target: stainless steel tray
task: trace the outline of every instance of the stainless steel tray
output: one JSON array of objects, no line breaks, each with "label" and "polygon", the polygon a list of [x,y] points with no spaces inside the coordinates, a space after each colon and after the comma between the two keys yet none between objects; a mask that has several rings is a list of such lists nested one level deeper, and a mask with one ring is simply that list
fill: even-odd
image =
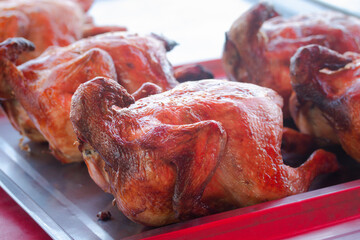
[{"label": "stainless steel tray", "polygon": [[[132,222],[125,217],[121,213],[116,207],[112,206],[112,196],[103,192],[90,178],[84,163],[78,163],[66,165],[61,164],[50,155],[47,144],[39,144],[28,142],[24,142],[32,148],[30,153],[21,150],[18,144],[21,137],[12,127],[5,117],[0,117],[0,185],[19,205],[27,211],[34,220],[38,222],[43,229],[52,237],[58,239],[104,239],[121,238],[139,233],[147,229],[146,227]],[[96,215],[98,211],[109,210],[113,216],[113,220],[105,222],[98,221]]]}]

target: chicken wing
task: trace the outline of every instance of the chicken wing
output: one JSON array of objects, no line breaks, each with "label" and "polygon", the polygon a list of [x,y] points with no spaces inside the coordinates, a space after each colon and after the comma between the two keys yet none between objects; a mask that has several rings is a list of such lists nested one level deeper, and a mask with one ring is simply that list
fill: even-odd
[{"label": "chicken wing", "polygon": [[271,88],[278,92],[284,99],[284,118],[290,117],[288,107],[288,101],[292,92],[289,69],[290,59],[299,47],[311,44],[319,44],[325,46],[342,53],[349,51],[359,52],[360,32],[360,19],[335,12],[323,12],[296,16],[286,19],[282,17],[269,5],[265,3],[260,3],[241,16],[234,22],[226,36],[226,40],[222,59],[225,70],[229,79],[237,81],[248,82]]},{"label": "chicken wing", "polygon": [[[45,51],[42,55],[16,67],[12,60],[16,59],[16,55],[24,51],[33,49],[33,45],[28,40],[16,38],[10,39],[0,45],[0,69],[2,73],[0,82],[4,87],[6,97],[17,99],[41,134],[49,143],[53,154],[61,161],[65,163],[81,160],[81,154],[74,144],[76,138],[69,120],[70,103],[72,95],[79,85],[97,76],[109,77],[117,81],[131,93],[135,92],[144,82],[154,82],[162,89],[166,90],[174,87],[177,83],[173,76],[172,68],[166,57],[165,42],[151,36],[140,36],[136,34],[126,34],[119,33],[104,34],[78,41],[66,47],[53,47]],[[27,134],[30,130],[26,129],[23,134]]]},{"label": "chicken wing", "polygon": [[106,191],[114,195],[118,206],[123,213],[132,220],[147,225],[158,226],[230,209],[254,204],[306,191],[314,177],[319,174],[335,171],[338,167],[335,155],[321,150],[315,151],[305,163],[296,169],[283,164],[280,147],[282,135],[282,98],[272,90],[251,84],[230,82],[223,80],[207,80],[183,83],[168,91],[142,98],[136,101],[124,88],[111,79],[99,77],[80,85],[73,96],[70,117],[80,143],[79,148],[87,156],[86,161],[94,181]]}]

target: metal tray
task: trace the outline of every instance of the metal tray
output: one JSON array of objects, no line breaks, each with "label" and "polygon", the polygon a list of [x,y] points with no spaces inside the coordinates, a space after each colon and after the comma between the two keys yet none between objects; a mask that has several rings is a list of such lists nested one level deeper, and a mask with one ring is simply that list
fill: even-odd
[{"label": "metal tray", "polygon": [[[31,149],[30,153],[21,150],[19,146],[20,135],[15,131],[5,117],[0,117],[0,185],[53,239],[116,239],[129,237],[133,239],[137,239],[162,235],[162,238],[184,237],[189,238],[215,237],[219,235],[239,236],[245,233],[255,238],[265,229],[272,229],[274,224],[287,224],[287,228],[276,231],[271,231],[275,237],[285,233],[294,234],[316,226],[322,226],[353,218],[360,215],[360,202],[356,198],[360,197],[360,180],[352,181],[360,178],[360,165],[350,158],[339,149],[335,150],[342,166],[341,170],[334,174],[325,175],[316,179],[311,187],[312,191],[282,199],[244,208],[155,229],[136,224],[127,219],[116,207],[112,206],[112,196],[103,192],[90,178],[84,163],[76,163],[65,165],[61,164],[50,155],[47,144],[40,144],[29,142],[25,142]],[[219,59],[200,63],[207,68],[212,70],[216,77],[223,78],[223,71]],[[104,210],[112,212],[112,220],[106,222],[98,221],[96,214]],[[294,221],[294,226],[290,227],[290,221]],[[304,221],[299,226],[298,221]],[[317,217],[319,222],[313,221]]]},{"label": "metal tray", "polygon": [[[88,175],[85,163],[79,163],[64,165],[60,163],[49,154],[48,148],[47,144],[39,144],[27,142],[31,149],[31,153],[23,152],[18,145],[20,137],[18,133],[14,130],[5,117],[1,117],[0,122],[0,182],[1,186],[27,213],[52,237],[56,239],[105,239],[120,238],[136,234],[145,230],[146,228],[130,221],[125,217],[111,203],[113,199],[111,195],[105,193],[98,187],[94,183]],[[113,216],[113,220],[106,222],[97,221],[96,213],[103,210],[109,210]]]}]

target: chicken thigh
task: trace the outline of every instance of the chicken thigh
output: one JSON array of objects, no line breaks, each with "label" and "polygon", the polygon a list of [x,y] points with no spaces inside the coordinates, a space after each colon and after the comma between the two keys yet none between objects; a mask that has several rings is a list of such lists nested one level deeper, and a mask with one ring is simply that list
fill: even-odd
[{"label": "chicken thigh", "polygon": [[223,65],[229,79],[237,81],[248,82],[271,88],[278,92],[284,99],[284,117],[289,118],[288,101],[292,92],[289,69],[290,59],[299,47],[311,44],[317,44],[325,46],[342,53],[349,51],[359,52],[360,32],[360,19],[335,12],[323,12],[296,16],[286,19],[282,17],[269,5],[265,3],[260,3],[245,13],[234,22],[226,36],[226,41],[223,54]]},{"label": "chicken thigh", "polygon": [[[109,77],[117,81],[131,93],[135,92],[144,82],[154,82],[162,89],[166,90],[174,87],[177,83],[173,76],[172,68],[166,57],[166,50],[167,42],[151,36],[140,36],[136,34],[127,34],[118,32],[94,36],[78,41],[66,47],[51,47],[40,56],[21,65],[15,66],[14,61],[17,55],[24,51],[32,50],[34,46],[28,40],[16,38],[10,39],[0,44],[0,69],[2,73],[0,80],[5,97],[18,100],[40,133],[37,133],[48,141],[53,154],[61,161],[65,163],[81,160],[81,154],[74,144],[76,138],[69,120],[70,104],[72,95],[79,85],[97,76]],[[36,132],[36,130],[18,126],[24,130],[23,134]],[[22,122],[15,118],[15,125]]]},{"label": "chicken thigh", "polygon": [[299,49],[291,60],[291,81],[295,92],[290,101],[290,109],[293,119],[300,130],[305,133],[310,134],[322,139],[322,144],[340,144],[349,155],[360,162],[360,118],[359,114],[360,108],[360,85],[359,81],[360,61],[360,55],[356,53],[348,52],[344,54],[339,53],[318,45],[309,45]]},{"label": "chicken thigh", "polygon": [[272,90],[251,84],[231,82],[223,80],[205,80],[183,83],[168,91],[136,100],[122,86],[110,79],[99,77],[80,85],[73,96],[70,117],[79,140],[79,149],[87,156],[86,160],[93,178],[104,190],[113,194],[121,211],[132,220],[147,225],[158,226],[230,209],[254,204],[306,191],[314,178],[319,174],[335,171],[338,167],[336,158],[333,154],[320,150],[315,151],[305,163],[296,169],[283,164],[280,147],[282,135],[282,98]]}]

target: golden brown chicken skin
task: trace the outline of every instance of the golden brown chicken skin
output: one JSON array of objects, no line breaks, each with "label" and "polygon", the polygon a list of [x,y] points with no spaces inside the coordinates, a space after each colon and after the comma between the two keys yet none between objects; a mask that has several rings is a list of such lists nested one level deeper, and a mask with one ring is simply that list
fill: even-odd
[{"label": "golden brown chicken skin", "polygon": [[54,155],[61,161],[65,163],[81,160],[81,155],[75,144],[76,138],[69,120],[70,105],[71,97],[79,85],[98,76],[108,77],[117,81],[131,93],[135,92],[144,82],[154,82],[162,89],[166,90],[174,87],[177,83],[173,76],[172,68],[166,57],[165,43],[151,36],[140,36],[136,34],[127,34],[119,33],[104,34],[78,41],[66,47],[53,47],[44,52],[41,56],[16,67],[7,56],[17,54],[24,50],[31,50],[32,44],[24,39],[9,39],[3,46],[2,50],[3,57],[1,61],[3,74],[0,80],[10,90],[8,95],[14,94],[13,98],[19,101],[43,137],[47,140]]},{"label": "golden brown chicken skin", "polygon": [[292,91],[289,69],[290,59],[299,47],[311,44],[317,44],[325,46],[342,53],[349,51],[359,52],[360,32],[360,19],[335,12],[323,12],[296,16],[286,19],[282,17],[275,11],[273,7],[265,3],[260,3],[252,8],[241,16],[234,22],[226,36],[226,41],[223,54],[223,65],[229,79],[237,81],[248,82],[271,88],[278,92],[284,99],[284,117],[289,118],[288,101]]},{"label": "golden brown chicken skin", "polygon": [[311,134],[323,139],[323,143],[330,144],[340,144],[349,155],[360,162],[360,118],[359,113],[360,107],[359,103],[360,97],[359,73],[360,69],[360,55],[355,53],[349,52],[342,54],[318,45],[309,45],[299,49],[291,60],[291,78],[293,87],[295,92],[290,101],[290,108],[292,116],[299,129],[305,133]]},{"label": "golden brown chicken skin", "polygon": [[80,142],[80,148],[90,161],[92,177],[104,190],[113,194],[120,210],[132,220],[147,225],[158,226],[208,214],[279,198],[306,191],[315,176],[336,170],[338,165],[333,154],[320,150],[314,152],[308,160],[298,168],[292,168],[283,164],[280,148],[282,135],[282,98],[272,90],[251,84],[231,82],[223,80],[205,80],[183,83],[168,91],[142,98],[136,101],[123,87],[110,79],[100,77],[79,86],[72,99],[70,118]]}]

